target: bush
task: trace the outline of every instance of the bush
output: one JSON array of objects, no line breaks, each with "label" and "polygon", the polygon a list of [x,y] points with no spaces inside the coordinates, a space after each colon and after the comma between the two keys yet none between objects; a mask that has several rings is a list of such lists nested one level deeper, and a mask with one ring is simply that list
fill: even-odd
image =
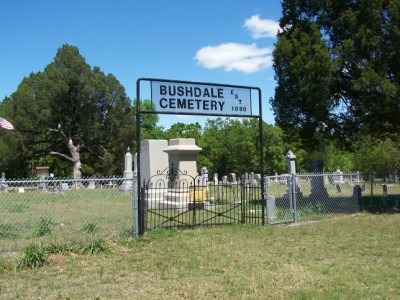
[{"label": "bush", "polygon": [[24,249],[21,257],[17,259],[16,264],[16,268],[18,269],[31,268],[36,268],[41,267],[48,263],[47,254],[46,248],[41,245],[43,244],[31,244],[24,248]]}]

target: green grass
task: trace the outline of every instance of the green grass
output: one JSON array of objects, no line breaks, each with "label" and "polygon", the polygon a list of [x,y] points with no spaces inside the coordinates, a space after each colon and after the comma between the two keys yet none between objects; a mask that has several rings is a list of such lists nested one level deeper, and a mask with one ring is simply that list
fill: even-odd
[{"label": "green grass", "polygon": [[56,241],[60,242],[83,241],[90,239],[93,232],[100,238],[108,238],[131,229],[132,225],[132,196],[123,194],[116,189],[103,189],[93,190],[81,189],[79,190],[69,190],[62,194],[55,192],[26,191],[25,193],[0,193],[0,253],[6,253],[20,250],[30,244],[38,242],[47,243]]},{"label": "green grass", "polygon": [[51,263],[34,270],[9,270],[9,258],[0,261],[3,270],[0,274],[0,294],[2,299],[166,299],[374,299],[400,299],[400,233],[399,228],[400,214],[388,214],[382,215],[362,213],[350,216],[284,226],[271,226],[235,225],[180,231],[175,229],[169,230],[159,228],[137,239],[130,237],[108,241],[112,251],[101,255],[91,256],[59,252],[50,257]]}]

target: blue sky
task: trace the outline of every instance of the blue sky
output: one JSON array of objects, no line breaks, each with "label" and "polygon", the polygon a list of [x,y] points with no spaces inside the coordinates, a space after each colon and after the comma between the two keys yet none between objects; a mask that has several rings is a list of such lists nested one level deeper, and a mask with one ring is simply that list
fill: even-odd
[{"label": "blue sky", "polygon": [[[58,48],[67,43],[78,47],[81,54],[91,66],[99,66],[104,73],[112,73],[124,86],[129,97],[134,100],[136,94],[136,80],[141,77],[218,83],[259,87],[262,91],[263,119],[270,124],[274,122],[268,99],[273,96],[275,84],[272,66],[272,50],[276,41],[277,23],[281,14],[280,0],[211,0],[194,1],[186,0],[108,1],[46,0],[17,0],[15,1],[1,1],[0,36],[1,40],[0,53],[0,101],[14,92],[23,78],[31,73],[40,71],[53,60]],[[204,122],[205,118],[184,118],[174,115],[160,116],[160,124],[167,128],[172,124],[178,122]]]}]

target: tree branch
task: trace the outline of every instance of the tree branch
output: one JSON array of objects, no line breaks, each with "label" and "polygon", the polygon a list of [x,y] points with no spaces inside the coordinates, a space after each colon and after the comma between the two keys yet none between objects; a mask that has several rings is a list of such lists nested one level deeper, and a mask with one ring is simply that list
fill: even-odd
[{"label": "tree branch", "polygon": [[70,157],[62,153],[53,151],[50,151],[49,153],[50,155],[57,156],[63,159],[67,160],[71,162],[74,162],[74,160]]},{"label": "tree branch", "polygon": [[55,132],[59,134],[63,137],[65,142],[68,143],[68,139],[64,132],[62,130],[58,129],[49,129],[49,131]]}]

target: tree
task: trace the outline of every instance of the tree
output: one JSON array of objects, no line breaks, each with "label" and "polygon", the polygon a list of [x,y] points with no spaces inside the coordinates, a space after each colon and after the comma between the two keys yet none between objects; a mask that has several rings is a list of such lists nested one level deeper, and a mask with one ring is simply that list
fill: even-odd
[{"label": "tree", "polygon": [[[237,120],[216,118],[218,119],[208,120],[205,127],[203,135],[200,139],[199,146],[204,150],[198,154],[202,159],[203,164],[207,166],[211,173],[227,174],[232,172],[238,174],[243,174],[246,172],[252,172],[261,173],[260,158],[260,142],[259,121],[256,119],[247,119]],[[264,153],[264,172],[272,174],[276,172],[282,173],[286,169],[285,156],[285,146],[283,140],[283,134],[282,129],[263,123],[264,137],[263,143]]]},{"label": "tree", "polygon": [[[158,115],[153,113],[147,114],[143,113],[140,117],[141,139],[141,140],[148,139],[158,139],[162,138],[164,133],[164,129],[162,126],[158,126],[157,124],[159,120],[159,119]],[[152,103],[151,101],[146,99],[147,100],[141,100],[140,104],[142,112],[147,110],[150,111],[152,110]],[[135,100],[134,104],[135,110],[136,108],[136,101],[138,100]]]},{"label": "tree", "polygon": [[282,5],[282,17],[279,22],[282,30],[278,35],[278,39],[274,53],[274,66],[276,73],[277,86],[274,97],[271,101],[278,125],[285,130],[298,126],[301,130],[302,137],[312,149],[318,147],[318,143],[314,143],[313,133],[327,137],[338,136],[343,144],[351,145],[351,138],[361,131],[377,136],[394,135],[400,130],[399,82],[400,60],[397,49],[400,42],[400,0],[369,0],[309,1],[283,0]]},{"label": "tree", "polygon": [[354,144],[354,148],[358,150],[354,152],[355,168],[360,171],[366,173],[376,172],[382,174],[396,174],[400,169],[400,161],[398,141],[391,138],[379,139],[369,135],[358,137]]},{"label": "tree", "polygon": [[198,122],[194,123],[186,124],[179,122],[174,124],[165,132],[165,138],[167,139],[180,138],[192,138],[196,140],[197,142],[200,141],[202,133],[202,128],[200,124]]},{"label": "tree", "polygon": [[326,129],[326,123],[330,123],[330,112],[335,103],[330,94],[330,77],[332,65],[329,59],[329,53],[318,27],[314,24],[307,24],[299,28],[295,28],[288,36],[282,35],[279,40],[274,51],[274,66],[276,74],[277,86],[275,90],[275,98],[270,101],[275,114],[276,124],[285,130],[289,130],[295,127],[299,128],[301,137],[306,141],[309,149],[315,147],[317,142],[315,135],[316,132],[324,133]]},{"label": "tree", "polygon": [[32,73],[22,81],[17,90],[10,98],[14,108],[14,121],[16,129],[22,134],[26,148],[30,150],[27,156],[32,158],[50,155],[69,162],[72,166],[74,178],[81,178],[82,154],[95,168],[99,165],[98,161],[112,160],[116,157],[121,158],[125,154],[127,147],[133,145],[134,137],[134,112],[130,100],[127,96],[123,87],[112,74],[105,75],[98,67],[91,68],[80,54],[77,47],[65,44],[59,49],[53,61],[42,72]]}]

